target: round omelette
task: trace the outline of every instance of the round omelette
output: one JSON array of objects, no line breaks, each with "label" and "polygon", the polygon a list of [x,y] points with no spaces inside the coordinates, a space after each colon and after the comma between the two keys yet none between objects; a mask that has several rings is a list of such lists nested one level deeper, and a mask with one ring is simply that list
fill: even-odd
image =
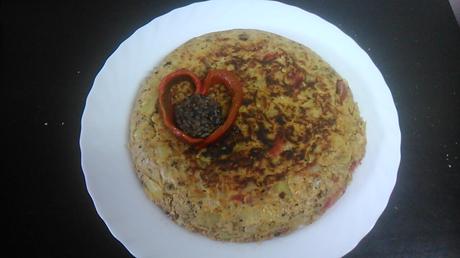
[{"label": "round omelette", "polygon": [[[262,240],[285,234],[314,221],[342,195],[352,177],[352,173],[363,157],[366,143],[365,126],[347,83],[333,68],[307,47],[278,35],[258,30],[230,30],[207,34],[191,39],[164,58],[144,82],[135,101],[130,121],[129,147],[136,172],[149,198],[162,209],[178,224],[214,239],[241,242]],[[220,140],[202,148],[197,148],[178,139],[166,128],[159,111],[158,88],[162,78],[179,69],[187,69],[203,80],[210,70],[219,69],[229,71],[236,75],[241,82],[243,97],[235,122]],[[233,101],[226,87],[217,84],[212,86],[208,94],[219,106],[224,120]],[[173,106],[183,103],[194,92],[194,86],[190,81],[182,80],[171,86],[171,101]]]}]

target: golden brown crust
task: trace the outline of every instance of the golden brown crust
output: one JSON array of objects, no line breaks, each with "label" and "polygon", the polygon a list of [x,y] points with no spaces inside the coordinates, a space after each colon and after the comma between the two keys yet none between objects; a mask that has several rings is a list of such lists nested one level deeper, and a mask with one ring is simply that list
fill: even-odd
[{"label": "golden brown crust", "polygon": [[[207,34],[189,41],[167,56],[151,75],[141,89],[131,117],[130,148],[135,167],[149,197],[169,214],[177,223],[215,239],[235,241],[251,241],[265,239],[292,231],[300,225],[311,223],[316,218],[342,194],[351,177],[351,172],[364,155],[365,143],[365,128],[346,82],[326,63],[307,47],[274,34],[253,30],[233,30]],[[244,100],[235,124],[223,139],[203,150],[197,150],[173,137],[162,123],[156,107],[158,82],[167,74],[179,68],[188,68],[203,79],[209,69],[227,69],[237,74],[243,82]],[[210,95],[222,105],[225,115],[230,103],[224,87],[216,86]],[[188,95],[193,89],[185,81],[174,88],[175,104]]]}]

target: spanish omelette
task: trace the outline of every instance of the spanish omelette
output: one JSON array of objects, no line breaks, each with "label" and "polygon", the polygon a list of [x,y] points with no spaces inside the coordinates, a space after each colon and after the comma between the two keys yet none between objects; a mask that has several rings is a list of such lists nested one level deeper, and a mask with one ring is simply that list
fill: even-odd
[{"label": "spanish omelette", "polygon": [[[307,47],[278,35],[264,31],[236,29],[211,33],[191,39],[168,55],[152,72],[140,88],[130,119],[129,147],[136,172],[148,197],[161,208],[178,224],[214,239],[241,242],[263,240],[291,232],[300,226],[311,223],[317,218],[340,197],[351,179],[353,171],[364,156],[366,143],[365,126],[347,83],[333,68]],[[186,68],[203,79],[211,69],[223,69],[234,72],[242,81],[244,97],[236,121],[223,138],[203,149],[198,149],[177,139],[164,125],[158,110],[158,86],[163,77],[176,70]],[[223,85],[215,85],[209,94],[222,108],[222,114],[226,117],[231,100]],[[187,81],[182,81],[173,86],[173,104],[182,103],[193,91],[193,85]]]}]

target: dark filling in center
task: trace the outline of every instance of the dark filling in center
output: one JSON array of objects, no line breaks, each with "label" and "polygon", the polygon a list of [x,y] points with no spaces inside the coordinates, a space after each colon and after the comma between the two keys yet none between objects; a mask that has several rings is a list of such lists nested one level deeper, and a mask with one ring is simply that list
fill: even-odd
[{"label": "dark filling in center", "polygon": [[221,107],[219,105],[215,100],[207,96],[194,94],[175,105],[174,118],[176,126],[190,136],[196,138],[204,138],[208,136],[218,128],[223,122]]}]

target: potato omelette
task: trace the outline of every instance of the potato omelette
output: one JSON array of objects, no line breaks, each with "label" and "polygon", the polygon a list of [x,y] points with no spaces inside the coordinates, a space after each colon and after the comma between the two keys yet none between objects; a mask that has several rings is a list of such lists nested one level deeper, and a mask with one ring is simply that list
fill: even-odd
[{"label": "potato omelette", "polygon": [[[309,48],[279,35],[258,30],[237,29],[210,33],[191,39],[166,56],[142,84],[135,101],[130,121],[129,147],[136,172],[148,197],[165,212],[172,220],[188,229],[218,240],[240,242],[258,241],[282,235],[313,222],[342,195],[351,179],[353,172],[364,156],[366,143],[365,126],[347,83],[334,69]],[[179,139],[166,127],[159,109],[159,84],[169,74],[180,69],[187,69],[203,81],[212,70],[225,70],[235,75],[241,83],[242,99],[235,120],[222,137],[201,149]],[[232,104],[232,95],[228,88],[218,82],[211,86],[205,97],[193,96],[196,85],[190,80],[178,80],[171,83],[170,105],[175,108],[175,123],[185,128],[196,128],[197,136],[203,136],[212,131],[214,127],[203,128],[201,121],[205,117],[215,116],[214,123],[222,124],[229,115]],[[217,111],[204,113],[193,121],[187,121],[186,111],[193,109],[195,103],[201,102]]]}]

